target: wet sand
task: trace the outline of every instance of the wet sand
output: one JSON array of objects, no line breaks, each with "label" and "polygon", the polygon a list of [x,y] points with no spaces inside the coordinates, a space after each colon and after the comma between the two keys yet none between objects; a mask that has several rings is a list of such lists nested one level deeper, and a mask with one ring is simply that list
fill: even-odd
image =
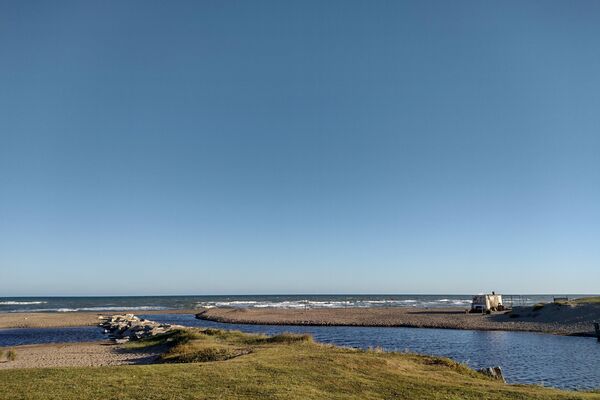
[{"label": "wet sand", "polygon": [[[55,312],[23,313],[0,313],[0,328],[39,328],[62,327],[87,326],[97,325],[99,322],[99,317],[103,315],[122,314],[128,313],[137,314],[141,313],[138,311],[121,311],[117,312],[111,311],[109,312],[69,312],[65,313]],[[194,314],[199,310],[158,310],[156,311],[145,311],[140,314]]]},{"label": "wet sand", "polygon": [[453,308],[439,309],[424,309],[403,307],[375,308],[290,309],[260,308],[247,309],[231,308],[213,308],[202,311],[196,315],[201,319],[229,323],[289,325],[312,325],[319,326],[334,325],[341,326],[406,327],[485,330],[528,331],[565,335],[594,336],[593,322],[600,319],[600,304],[588,304],[574,307],[566,305],[548,304],[540,310],[534,310],[530,307],[515,307],[511,314],[505,312],[488,315],[476,314],[467,314],[464,309]]},{"label": "wet sand", "polygon": [[23,368],[43,368],[77,366],[105,366],[135,364],[147,364],[155,361],[160,353],[158,349],[144,350],[129,350],[117,345],[106,342],[92,342],[88,343],[50,344],[16,346],[11,348],[16,351],[17,357],[15,361],[8,361],[4,358],[0,358],[0,369]]}]

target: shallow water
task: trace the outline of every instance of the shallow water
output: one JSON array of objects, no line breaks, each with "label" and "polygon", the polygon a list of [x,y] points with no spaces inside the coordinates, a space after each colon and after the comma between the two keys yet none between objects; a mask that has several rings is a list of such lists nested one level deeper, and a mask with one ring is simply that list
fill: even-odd
[{"label": "shallow water", "polygon": [[8,329],[0,329],[0,347],[5,347],[22,345],[54,343],[79,342],[84,342],[97,341],[106,339],[106,335],[104,335],[102,329],[92,326],[85,327],[46,328],[30,328]]},{"label": "shallow water", "polygon": [[285,332],[309,333],[319,342],[359,348],[380,347],[390,351],[405,351],[449,357],[457,361],[465,363],[474,368],[501,366],[509,383],[529,383],[571,389],[587,389],[600,388],[600,345],[595,338],[569,337],[523,332],[488,331],[378,327],[319,327],[229,324],[199,320],[190,315],[163,315],[149,315],[145,317],[157,321],[199,327],[209,327],[240,330],[244,332],[274,334]]}]

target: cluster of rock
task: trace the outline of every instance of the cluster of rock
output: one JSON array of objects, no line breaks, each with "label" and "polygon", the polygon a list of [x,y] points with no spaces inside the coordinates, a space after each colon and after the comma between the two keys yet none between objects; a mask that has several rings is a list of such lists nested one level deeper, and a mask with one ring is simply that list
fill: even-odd
[{"label": "cluster of rock", "polygon": [[122,315],[115,315],[107,317],[99,317],[103,321],[98,325],[104,329],[104,333],[109,335],[109,338],[113,340],[117,343],[124,343],[130,340],[139,340],[168,332],[174,329],[185,328],[179,325],[164,324],[153,321],[142,319],[132,314],[124,314]]},{"label": "cluster of rock", "polygon": [[497,366],[498,367],[490,367],[477,370],[477,372],[478,372],[487,376],[494,379],[499,380],[505,383],[506,383],[501,367]]}]

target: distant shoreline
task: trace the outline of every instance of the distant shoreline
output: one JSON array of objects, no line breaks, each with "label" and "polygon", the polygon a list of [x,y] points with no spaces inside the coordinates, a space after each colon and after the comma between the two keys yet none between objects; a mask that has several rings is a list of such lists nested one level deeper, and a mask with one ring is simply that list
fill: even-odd
[{"label": "distant shoreline", "polygon": [[459,308],[431,309],[407,307],[307,309],[308,310],[255,308],[250,309],[230,308],[213,308],[204,310],[196,314],[196,318],[223,323],[248,324],[318,326],[402,327],[495,331],[512,331],[535,332],[569,336],[595,336],[593,321],[600,319],[600,304],[587,304],[574,307],[554,304],[548,304],[541,309],[535,310],[531,307],[515,307],[512,313],[495,313],[490,315],[470,314]]},{"label": "distant shoreline", "polygon": [[[403,294],[401,295],[247,295],[217,296],[150,296],[146,297],[132,296],[97,297],[45,297],[31,298],[4,297],[0,298],[0,313],[9,312],[119,312],[126,310],[136,313],[177,309],[189,310],[215,307],[304,309],[309,308],[395,307],[438,308],[446,308],[450,307],[469,308],[472,301],[472,295],[419,295]],[[552,302],[555,295],[526,295],[504,295],[505,302],[517,305],[531,305]],[[560,295],[572,299],[581,296],[569,295]]]},{"label": "distant shoreline", "polygon": [[85,326],[94,326],[98,324],[100,315],[127,314],[143,314],[147,315],[164,314],[194,314],[199,310],[189,310],[173,309],[171,310],[148,310],[141,312],[138,310],[125,311],[87,312],[21,312],[0,313],[0,329],[35,328],[55,328]]},{"label": "distant shoreline", "polygon": [[515,307],[511,313],[496,313],[489,315],[467,314],[463,308],[378,307],[366,308],[321,308],[303,309],[218,307],[199,310],[189,309],[146,310],[142,312],[138,310],[122,311],[35,312],[20,312],[0,313],[0,329],[37,328],[53,328],[87,326],[96,326],[101,315],[123,314],[128,313],[140,315],[173,314],[189,314],[205,320],[226,323],[262,325],[335,326],[400,327],[449,329],[489,331],[512,331],[535,332],[569,336],[595,336],[592,322],[600,320],[600,304],[561,305],[549,303],[539,310],[529,306]]}]

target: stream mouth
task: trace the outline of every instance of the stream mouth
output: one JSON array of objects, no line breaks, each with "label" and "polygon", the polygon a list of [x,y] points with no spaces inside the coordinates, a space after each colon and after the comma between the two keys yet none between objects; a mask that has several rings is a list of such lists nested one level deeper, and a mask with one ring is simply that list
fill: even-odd
[{"label": "stream mouth", "polygon": [[[143,314],[138,316],[158,322],[201,328],[213,328],[274,335],[286,332],[311,334],[317,342],[364,349],[380,347],[387,351],[407,352],[448,357],[476,369],[494,366],[500,366],[508,383],[536,384],[570,390],[588,390],[600,388],[600,369],[597,364],[600,359],[600,345],[595,338],[587,337],[563,336],[525,332],[491,331],[389,327],[313,326],[250,325],[223,323],[196,319],[192,314]],[[79,327],[0,329],[0,347],[9,347],[22,345],[102,341],[107,338],[102,329],[94,326]]]},{"label": "stream mouth", "polygon": [[311,334],[315,340],[324,343],[364,349],[380,347],[387,351],[408,352],[447,357],[466,364],[475,369],[493,366],[501,366],[508,383],[535,384],[573,390],[588,390],[600,388],[600,368],[598,368],[600,357],[600,345],[594,337],[562,336],[530,332],[490,331],[392,327],[313,326],[271,325],[255,325],[224,323],[196,319],[192,314],[159,314],[155,315],[140,316],[159,322],[195,327],[206,327],[274,335],[286,332]]}]

